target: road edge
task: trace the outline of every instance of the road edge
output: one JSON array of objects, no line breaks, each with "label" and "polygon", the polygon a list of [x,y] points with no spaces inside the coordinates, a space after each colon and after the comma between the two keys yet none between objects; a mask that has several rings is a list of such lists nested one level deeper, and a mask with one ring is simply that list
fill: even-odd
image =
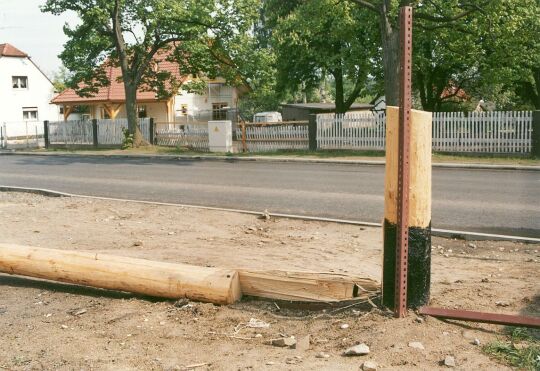
[{"label": "road edge", "polygon": [[[221,155],[199,155],[191,156],[159,154],[87,154],[64,152],[29,152],[7,151],[0,151],[0,156],[3,155],[7,156],[12,155],[54,157],[80,157],[103,158],[123,158],[146,159],[153,159],[191,161],[215,161],[232,162],[243,161],[275,163],[303,163],[326,164],[359,165],[378,166],[384,166],[386,161],[380,160],[351,160],[286,157],[247,156]],[[533,171],[540,171],[540,166],[530,165],[519,165],[467,163],[440,163],[434,162],[431,167],[438,168],[463,169],[494,170],[510,170]]]},{"label": "road edge", "polygon": [[[69,197],[104,200],[124,202],[166,206],[190,208],[197,209],[219,211],[230,212],[253,215],[262,216],[262,212],[240,209],[235,209],[196,205],[161,202],[96,196],[75,194],[56,191],[48,189],[0,185],[0,192],[15,192],[36,194],[49,197]],[[503,235],[441,229],[432,228],[432,235],[440,237],[476,241],[480,240],[507,241],[527,243],[540,243],[540,238]],[[381,228],[383,226],[379,223],[356,221],[351,220],[308,216],[278,213],[267,213],[271,217],[278,218],[325,222],[331,223],[346,224],[367,227]]]}]

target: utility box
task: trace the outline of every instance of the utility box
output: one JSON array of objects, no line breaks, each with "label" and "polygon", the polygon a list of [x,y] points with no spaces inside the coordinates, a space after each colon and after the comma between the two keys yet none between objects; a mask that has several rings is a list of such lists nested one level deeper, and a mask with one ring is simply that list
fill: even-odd
[{"label": "utility box", "polygon": [[208,121],[209,147],[210,152],[233,152],[232,129],[232,121],[228,120],[223,121]]}]

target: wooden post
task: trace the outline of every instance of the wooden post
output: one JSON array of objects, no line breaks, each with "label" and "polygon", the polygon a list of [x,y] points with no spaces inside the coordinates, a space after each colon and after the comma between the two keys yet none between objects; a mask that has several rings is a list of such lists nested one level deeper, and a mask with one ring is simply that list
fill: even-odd
[{"label": "wooden post", "polygon": [[311,151],[316,151],[317,149],[317,115],[315,114],[310,114],[309,117],[308,127],[309,149]]},{"label": "wooden post", "polygon": [[151,145],[155,145],[155,127],[154,120],[155,119],[151,118],[149,120],[149,140]]},{"label": "wooden post", "polygon": [[532,125],[531,148],[531,156],[534,157],[540,158],[540,111],[533,111],[532,121]]},{"label": "wooden post", "polygon": [[[409,183],[408,244],[407,285],[407,308],[415,308],[427,304],[429,300],[431,253],[431,153],[432,131],[432,114],[427,112],[411,110],[411,140],[409,150]],[[386,132],[385,202],[384,225],[384,250],[382,288],[383,292],[383,305],[394,310],[395,305],[396,279],[395,281],[398,213],[397,208],[398,171],[399,111],[398,107],[387,107]]]},{"label": "wooden post", "polygon": [[246,124],[244,121],[241,125],[242,139],[241,137],[242,143],[242,152],[247,152],[247,139]]},{"label": "wooden post", "polygon": [[184,264],[177,264],[88,252],[58,250],[6,244],[0,244],[0,272],[8,273],[107,289],[124,291],[153,296],[175,299],[186,297],[190,299],[219,304],[229,304],[238,300],[241,296],[241,292],[238,274],[235,270],[193,266]]},{"label": "wooden post", "polygon": [[98,130],[97,119],[92,119],[92,124],[93,140],[93,144],[94,148],[98,148],[99,143],[98,142]]},{"label": "wooden post", "polygon": [[49,121],[47,120],[45,120],[43,124],[44,124],[44,144],[46,149],[50,148],[49,147]]}]

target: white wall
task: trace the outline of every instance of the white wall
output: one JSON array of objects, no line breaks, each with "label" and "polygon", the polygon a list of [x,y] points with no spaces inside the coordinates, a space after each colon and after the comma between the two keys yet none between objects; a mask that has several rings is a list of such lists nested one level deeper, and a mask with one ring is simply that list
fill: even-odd
[{"label": "white wall", "polygon": [[175,96],[173,115],[177,117],[177,119],[183,116],[181,112],[183,104],[187,104],[188,114],[196,116],[199,112],[203,111],[208,112],[212,111],[212,103],[226,103],[231,108],[236,108],[237,93],[236,88],[224,85],[221,89],[221,95],[208,95],[208,87],[203,95],[192,93],[188,93],[182,90],[179,95]]},{"label": "white wall", "polygon": [[[49,103],[53,96],[53,85],[30,60],[26,58],[8,57],[0,57],[0,122],[21,123],[21,130],[24,125],[23,114],[23,107],[37,107],[38,113],[38,121],[42,122],[46,120],[54,121],[58,119],[58,107]],[[12,86],[12,76],[28,76],[28,84],[26,89],[14,89]],[[9,127],[15,127],[13,123]]]}]

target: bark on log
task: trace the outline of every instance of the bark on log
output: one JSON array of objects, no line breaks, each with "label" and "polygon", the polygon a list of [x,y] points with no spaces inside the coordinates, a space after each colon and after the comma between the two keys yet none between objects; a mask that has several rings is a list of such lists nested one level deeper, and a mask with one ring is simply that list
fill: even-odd
[{"label": "bark on log", "polygon": [[176,299],[185,297],[194,300],[219,304],[230,304],[240,299],[241,292],[238,274],[235,270],[202,267],[153,261],[95,253],[49,249],[7,244],[0,244],[0,272],[33,277],[106,289],[125,291],[152,296]]}]

